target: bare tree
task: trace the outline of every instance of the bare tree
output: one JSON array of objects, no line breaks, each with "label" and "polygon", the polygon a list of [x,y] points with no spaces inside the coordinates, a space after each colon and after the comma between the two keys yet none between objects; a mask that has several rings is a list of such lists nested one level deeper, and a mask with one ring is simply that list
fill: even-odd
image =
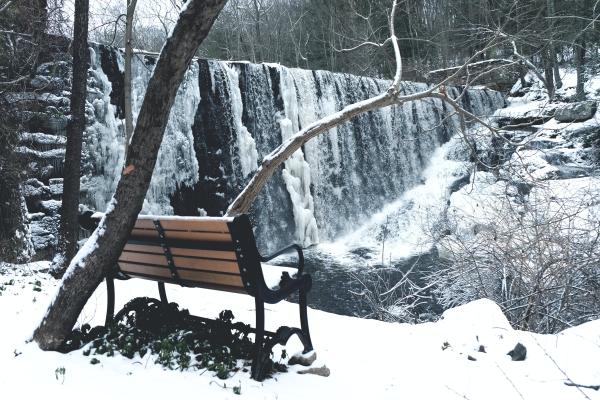
[{"label": "bare tree", "polygon": [[124,83],[125,118],[125,154],[127,154],[130,139],[133,132],[132,92],[132,66],[133,50],[132,43],[133,21],[137,0],[129,0],[127,7],[125,40],[125,60]]},{"label": "bare tree", "polygon": [[432,300],[430,291],[434,285],[430,284],[425,285],[417,282],[416,276],[418,265],[418,261],[404,272],[392,267],[369,270],[366,277],[354,272],[348,274],[353,281],[360,283],[361,291],[354,290],[350,292],[355,298],[366,310],[366,314],[359,316],[365,318],[373,318],[383,321],[409,323],[428,320],[432,319],[433,314],[429,310]]},{"label": "bare tree", "polygon": [[53,261],[52,271],[54,276],[62,276],[70,261],[77,252],[79,228],[77,218],[79,209],[82,138],[85,127],[85,108],[87,89],[87,73],[89,65],[88,32],[89,0],[76,0],[75,5],[73,52],[73,64],[72,85],[70,107],[71,114],[67,129],[67,141],[65,159],[63,190],[58,247],[58,251]]},{"label": "bare tree", "polygon": [[126,164],[112,201],[104,217],[91,237],[71,262],[58,291],[43,319],[33,335],[34,339],[42,349],[55,350],[61,345],[75,323],[81,310],[98,285],[114,266],[141,209],[148,189],[172,104],[185,72],[191,64],[193,55],[209,31],[226,0],[189,0],[182,9],[178,21],[164,46],[147,89],[127,155]]},{"label": "bare tree", "polygon": [[[557,61],[556,46],[554,40],[551,38],[549,42],[549,47],[550,57],[553,69],[555,85],[556,89],[560,89],[562,86],[562,80],[560,75],[559,66]],[[552,35],[555,31],[555,17],[554,19],[556,13],[555,0],[548,0],[546,1],[548,20],[549,30]]]},{"label": "bare tree", "polygon": [[579,189],[568,191],[553,190],[542,183],[533,188],[526,201],[510,195],[474,199],[486,217],[477,218],[467,215],[450,213],[449,226],[453,234],[441,238],[436,245],[445,258],[428,279],[428,284],[434,286],[438,301],[447,309],[482,297],[489,298],[499,304],[515,328],[547,333],[553,333],[600,317],[600,278],[597,265],[600,260],[600,221],[595,210],[596,192]]}]

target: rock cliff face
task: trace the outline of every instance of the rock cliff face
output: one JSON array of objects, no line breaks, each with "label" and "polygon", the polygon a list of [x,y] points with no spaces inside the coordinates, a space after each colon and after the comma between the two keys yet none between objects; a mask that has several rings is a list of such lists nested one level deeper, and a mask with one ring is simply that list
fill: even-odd
[{"label": "rock cliff face", "polygon": [[[22,185],[29,218],[33,244],[39,260],[51,257],[56,245],[62,187],[62,181],[66,140],[66,128],[69,118],[71,71],[70,57],[68,53],[68,42],[58,44],[53,47],[54,53],[45,55],[45,62],[38,66],[35,76],[28,80],[24,91],[8,94],[10,103],[17,104],[21,112],[22,127],[16,151],[21,158],[24,178]],[[100,55],[103,54],[107,57],[116,56],[116,52],[102,46],[93,45],[90,49],[92,62],[88,78],[88,92],[86,108],[86,131],[84,135],[84,158],[81,194],[83,203],[89,203],[89,199],[94,197],[89,184],[89,177],[104,173],[94,165],[97,161],[93,156],[102,151],[93,140],[95,131],[101,129],[107,137],[111,128],[115,135],[119,135],[117,108],[111,105],[109,100],[111,93],[117,99],[119,95],[106,78],[100,64]],[[115,125],[109,125],[111,114]],[[109,157],[104,162],[111,162]]]},{"label": "rock cliff face", "polygon": [[[271,65],[198,60],[190,68],[176,98],[143,211],[155,214],[173,213],[182,215],[221,214],[258,167],[261,158],[299,129],[347,104],[376,95],[388,87],[387,81],[322,71],[310,71]],[[251,212],[262,247],[271,249],[285,242],[295,241],[307,246],[352,230],[356,225],[420,181],[422,169],[435,149],[456,133],[457,121],[440,101],[430,100],[391,107],[366,114],[312,141],[285,163],[257,200]],[[91,55],[82,183],[82,203],[99,210],[104,210],[114,190],[123,161],[124,136],[123,132],[122,55],[115,50],[95,45],[90,48]],[[52,216],[43,212],[45,201],[60,199],[61,172],[68,107],[68,63],[42,65],[39,70],[40,90],[34,95],[44,103],[40,111],[32,111],[31,123],[23,141],[23,151],[30,159],[27,185],[29,210],[41,221]],[[490,90],[470,90],[462,97],[463,105],[476,114],[488,114],[505,103],[501,94]],[[153,58],[141,55],[134,60],[133,102],[135,119],[154,65]],[[50,246],[54,239],[52,229],[43,229],[48,235],[36,245],[40,249]],[[402,89],[407,93],[423,90],[426,84],[405,82]],[[460,92],[457,87],[449,90],[456,97]]]}]

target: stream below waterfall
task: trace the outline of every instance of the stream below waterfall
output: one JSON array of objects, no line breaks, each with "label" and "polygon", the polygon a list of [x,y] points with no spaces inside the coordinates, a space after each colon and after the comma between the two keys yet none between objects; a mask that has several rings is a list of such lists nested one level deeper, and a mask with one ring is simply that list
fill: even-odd
[{"label": "stream below waterfall", "polygon": [[[392,261],[391,265],[387,263],[385,265],[367,266],[367,259],[364,264],[351,265],[345,264],[321,251],[317,248],[305,250],[305,270],[312,275],[313,285],[308,295],[309,306],[321,310],[338,314],[364,317],[373,311],[358,293],[362,293],[365,289],[373,287],[378,282],[388,290],[397,282],[402,279],[403,275],[412,268],[409,278],[416,284],[421,284],[423,275],[433,267],[438,258],[436,250],[400,261]],[[426,302],[418,308],[419,313],[438,314],[442,309],[432,300]]]}]

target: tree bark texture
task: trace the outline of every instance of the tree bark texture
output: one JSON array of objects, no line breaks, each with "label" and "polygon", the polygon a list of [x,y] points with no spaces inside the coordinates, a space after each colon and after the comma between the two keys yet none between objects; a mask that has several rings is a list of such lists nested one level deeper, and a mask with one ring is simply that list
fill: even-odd
[{"label": "tree bark texture", "polygon": [[73,60],[72,87],[70,99],[70,120],[67,127],[67,140],[65,156],[62,204],[58,246],[59,257],[55,257],[53,269],[56,275],[62,275],[71,260],[76,253],[79,229],[77,220],[80,196],[80,182],[82,138],[85,127],[85,107],[87,91],[87,77],[89,65],[88,34],[88,22],[89,0],[76,0],[75,7],[73,49]]},{"label": "tree bark texture", "polygon": [[132,43],[133,21],[137,0],[129,0],[127,8],[126,21],[125,44],[125,60],[124,83],[125,118],[125,154],[127,154],[130,139],[133,133],[133,123],[132,102],[132,98],[131,94],[132,90],[132,68],[133,48]]},{"label": "tree bark texture", "polygon": [[[556,46],[552,37],[549,42],[549,49],[551,62],[553,70],[554,76],[555,89],[560,89],[562,86],[562,80],[561,80],[559,68],[557,60],[557,55]],[[555,0],[546,0],[547,7],[548,25],[550,35],[554,35],[555,31],[555,25],[554,21],[555,13]]]},{"label": "tree bark texture", "polygon": [[177,23],[162,50],[147,89],[128,152],[125,166],[112,201],[104,217],[90,239],[71,262],[55,298],[50,305],[46,315],[34,333],[33,338],[43,350],[56,350],[61,345],[75,323],[81,310],[98,285],[115,264],[140,211],[149,185],[171,108],[177,91],[197,49],[208,33],[227,0],[189,0],[182,9]]},{"label": "tree bark texture", "polygon": [[[586,42],[586,33],[585,31],[587,22],[581,19],[578,19],[576,25],[577,27],[576,36],[573,44],[574,48],[575,63],[577,80],[576,87],[576,92],[575,96],[577,100],[584,100],[586,96],[584,88],[585,80],[585,64]],[[586,16],[586,0],[577,0],[574,5],[577,14],[582,17]]]},{"label": "tree bark texture", "polygon": [[585,60],[586,44],[583,38],[579,38],[575,43],[575,60],[577,81],[576,86],[576,99],[581,100],[585,100],[585,92],[584,88],[585,80]]},{"label": "tree bark texture", "polygon": [[22,193],[21,186],[20,165],[12,145],[0,151],[0,261],[16,263],[28,262],[33,253],[32,245],[27,234],[28,230],[25,201]]},{"label": "tree bark texture", "polygon": [[546,86],[548,93],[549,98],[554,98],[555,89],[553,73],[553,63],[552,59],[555,58],[552,50],[553,49],[549,48],[544,50],[542,56],[544,67],[544,71]]}]

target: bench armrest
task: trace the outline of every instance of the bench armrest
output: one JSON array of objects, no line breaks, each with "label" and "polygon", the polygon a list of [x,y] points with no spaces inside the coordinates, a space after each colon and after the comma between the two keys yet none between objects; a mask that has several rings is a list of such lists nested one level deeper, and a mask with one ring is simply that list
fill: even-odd
[{"label": "bench armrest", "polygon": [[268,256],[260,256],[260,261],[265,262],[269,261],[293,249],[297,251],[298,257],[298,263],[297,268],[299,274],[302,274],[304,269],[304,258],[302,249],[298,244],[293,244],[283,248]]}]

